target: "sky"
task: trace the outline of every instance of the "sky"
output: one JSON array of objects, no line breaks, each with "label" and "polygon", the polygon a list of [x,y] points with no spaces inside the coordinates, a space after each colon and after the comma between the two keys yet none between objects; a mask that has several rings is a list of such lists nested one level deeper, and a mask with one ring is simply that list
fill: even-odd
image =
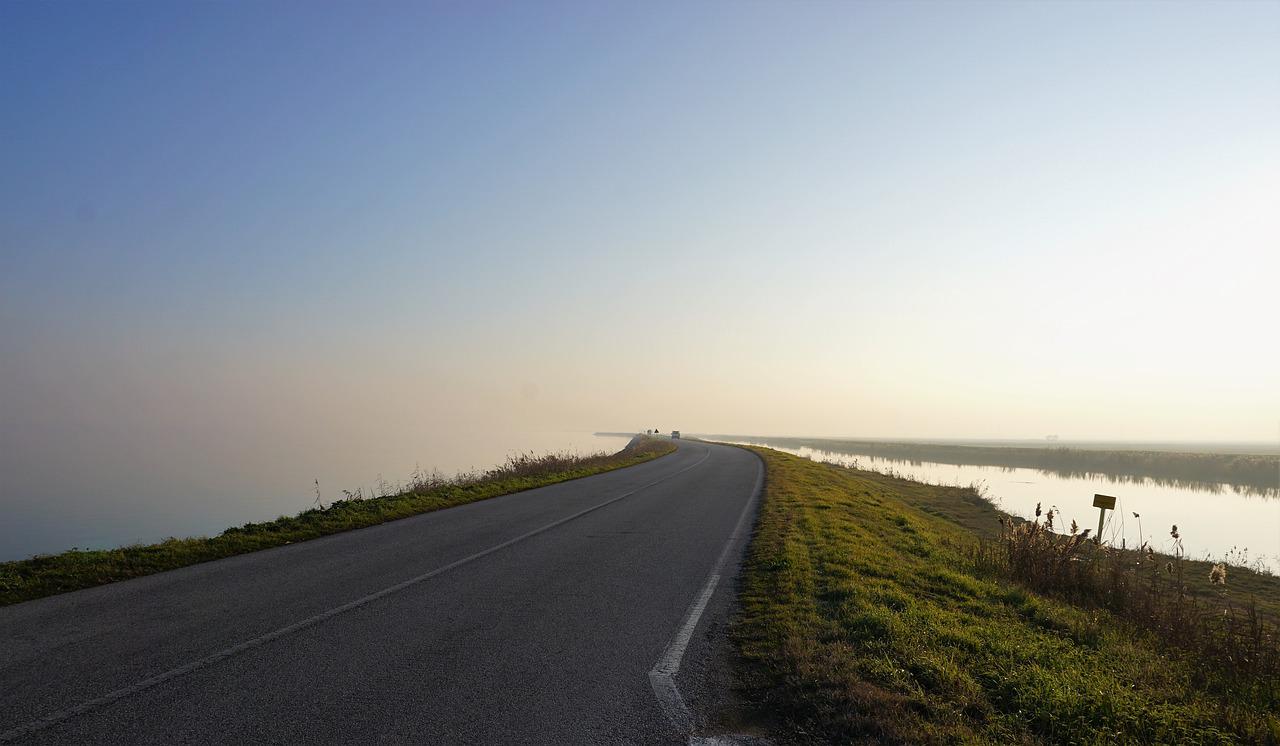
[{"label": "sky", "polygon": [[89,492],[254,490],[286,470],[291,484],[435,465],[450,468],[536,442],[522,434],[675,427],[691,432],[939,438],[1021,438],[1275,441],[1280,435],[1280,208],[1280,3],[280,3],[10,2],[0,8],[0,460],[8,497]]}]

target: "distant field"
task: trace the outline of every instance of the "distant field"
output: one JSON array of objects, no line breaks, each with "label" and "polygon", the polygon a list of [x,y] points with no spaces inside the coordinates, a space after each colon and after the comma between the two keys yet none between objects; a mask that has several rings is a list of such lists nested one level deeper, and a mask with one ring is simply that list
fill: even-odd
[{"label": "distant field", "polygon": [[[734,637],[742,656],[740,690],[780,741],[802,743],[1273,743],[1280,739],[1274,619],[1262,623],[1259,640],[1231,638],[1233,617],[1225,617],[1209,604],[1247,604],[1250,597],[1277,599],[1276,578],[1230,571],[1226,585],[1210,585],[1209,565],[1180,563],[1166,575],[1166,558],[1147,559],[1141,579],[1158,572],[1158,604],[1196,616],[1174,621],[1183,638],[1141,617],[1110,612],[1113,602],[1052,585],[1040,592],[1013,577],[1018,569],[979,562],[979,547],[1000,549],[998,512],[972,489],[932,486],[807,460],[766,448],[753,448],[766,463],[765,493],[746,564]],[[1193,593],[1204,594],[1204,606],[1188,605],[1180,589],[1184,569]],[[1255,659],[1220,655],[1200,640],[1249,652]],[[1089,548],[1072,537],[1050,538],[1052,546]],[[1143,584],[1134,598],[1148,598]]]},{"label": "distant field", "polygon": [[[1223,484],[1258,492],[1280,489],[1280,448],[1263,444],[1125,444],[998,441],[999,445],[970,443],[907,441],[887,441],[793,437],[708,435],[708,440],[747,441],[786,448],[808,448],[846,454],[871,456],[913,462],[930,462],[959,465],[1031,468],[1064,477],[1081,477],[1099,475],[1122,478],[1147,479],[1177,486],[1198,487]],[[1209,447],[1216,450],[1191,450]]]}]

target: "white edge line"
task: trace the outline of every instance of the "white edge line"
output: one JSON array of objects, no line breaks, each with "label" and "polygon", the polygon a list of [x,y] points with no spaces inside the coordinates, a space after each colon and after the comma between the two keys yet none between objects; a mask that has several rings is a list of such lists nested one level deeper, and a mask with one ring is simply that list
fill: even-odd
[{"label": "white edge line", "polygon": [[764,461],[757,456],[758,473],[751,495],[740,514],[731,534],[725,543],[710,574],[700,591],[691,604],[679,628],[648,676],[652,690],[665,716],[681,735],[688,735],[693,730],[693,718],[675,682],[683,657],[695,629],[721,578],[722,571],[730,550],[743,535],[743,526],[760,496],[764,474]]},{"label": "white edge line", "polygon": [[272,631],[93,699],[15,727],[0,734],[0,742],[12,741],[22,736],[29,735],[97,708],[151,688],[174,678],[188,674],[212,664],[318,624],[344,613],[348,612],[469,563],[631,496],[701,465],[711,455],[709,451],[696,462],[677,471],[610,499],[428,572],[393,585],[281,628]]}]

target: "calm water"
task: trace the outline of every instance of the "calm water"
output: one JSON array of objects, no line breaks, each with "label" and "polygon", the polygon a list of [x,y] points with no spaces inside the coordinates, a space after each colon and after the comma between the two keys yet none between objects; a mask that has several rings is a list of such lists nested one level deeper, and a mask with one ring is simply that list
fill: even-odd
[{"label": "calm water", "polygon": [[1173,541],[1168,532],[1176,523],[1187,555],[1196,559],[1210,558],[1261,567],[1280,573],[1280,498],[1273,496],[1250,496],[1224,485],[1212,490],[1160,486],[1151,481],[1125,481],[1098,476],[1088,478],[1058,477],[1035,469],[953,465],[928,462],[913,462],[803,448],[791,449],[760,442],[769,447],[811,458],[882,472],[895,472],[913,480],[937,484],[985,487],[987,496],[1005,511],[1030,519],[1038,503],[1058,509],[1066,525],[1074,518],[1082,527],[1096,530],[1098,511],[1091,506],[1095,492],[1117,496],[1117,510],[1108,512],[1108,522],[1102,535],[1107,542],[1133,547],[1144,538],[1161,551],[1172,552]]},{"label": "calm water", "polygon": [[316,478],[325,504],[342,496],[341,490],[361,488],[368,494],[376,490],[379,477],[392,484],[406,480],[416,465],[448,474],[492,467],[514,452],[614,452],[624,447],[628,439],[575,431],[451,432],[419,442],[417,449],[397,443],[335,449],[333,454],[316,454],[280,447],[256,460],[247,457],[222,463],[157,464],[154,468],[136,473],[68,468],[43,480],[0,486],[0,562],[73,548],[106,548],[167,538],[215,534],[230,526],[295,514],[314,505]]}]

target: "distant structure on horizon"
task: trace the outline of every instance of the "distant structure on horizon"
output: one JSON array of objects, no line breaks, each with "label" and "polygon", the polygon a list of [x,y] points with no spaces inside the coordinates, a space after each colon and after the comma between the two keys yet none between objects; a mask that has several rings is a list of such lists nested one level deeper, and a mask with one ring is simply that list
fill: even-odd
[{"label": "distant structure on horizon", "polygon": [[1055,442],[1059,440],[1059,436],[1055,434],[1045,436],[1046,441]]}]

